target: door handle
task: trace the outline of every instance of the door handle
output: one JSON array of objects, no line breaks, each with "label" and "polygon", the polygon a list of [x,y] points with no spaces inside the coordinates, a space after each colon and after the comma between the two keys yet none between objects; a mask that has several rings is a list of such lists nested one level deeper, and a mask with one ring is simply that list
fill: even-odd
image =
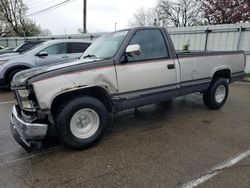
[{"label": "door handle", "polygon": [[61,58],[69,58],[69,56],[64,56]]},{"label": "door handle", "polygon": [[175,69],[175,64],[169,64],[167,65],[168,69]]}]

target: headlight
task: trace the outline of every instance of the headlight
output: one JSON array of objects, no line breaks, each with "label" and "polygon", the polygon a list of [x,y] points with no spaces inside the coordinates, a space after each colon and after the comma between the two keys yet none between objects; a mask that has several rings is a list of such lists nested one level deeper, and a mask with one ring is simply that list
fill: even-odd
[{"label": "headlight", "polygon": [[25,89],[21,89],[17,90],[17,95],[18,101],[20,105],[23,109],[31,110],[35,108],[35,106],[32,100],[29,99],[30,94],[29,90]]},{"label": "headlight", "polygon": [[0,65],[5,63],[10,60],[0,60]]},{"label": "headlight", "polygon": [[19,96],[23,98],[27,98],[29,95],[29,91],[27,90],[18,90],[18,92]]},{"label": "headlight", "polygon": [[23,108],[26,109],[33,109],[34,107],[33,102],[28,100],[26,101],[21,101],[22,105]]}]

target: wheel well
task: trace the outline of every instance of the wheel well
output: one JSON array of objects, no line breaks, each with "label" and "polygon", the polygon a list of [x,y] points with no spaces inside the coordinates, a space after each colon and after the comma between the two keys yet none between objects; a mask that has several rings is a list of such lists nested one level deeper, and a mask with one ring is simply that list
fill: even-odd
[{"label": "wheel well", "polygon": [[76,97],[83,96],[90,96],[96,98],[102,102],[105,106],[107,108],[108,112],[111,112],[112,110],[112,104],[110,96],[105,89],[104,89],[100,87],[92,87],[90,88],[86,88],[78,90],[72,91],[65,93],[62,94],[56,97],[53,101],[51,107],[51,112],[54,117],[55,117],[60,109],[61,108],[56,108],[60,106],[61,106],[70,100]]},{"label": "wheel well", "polygon": [[227,79],[231,80],[231,71],[228,69],[224,69],[222,70],[216,71],[213,76],[212,80],[217,80],[219,78],[229,78]]},{"label": "wheel well", "polygon": [[21,66],[17,66],[11,67],[8,69],[7,70],[4,77],[7,82],[7,80],[8,78],[11,73],[15,70],[19,69],[26,70],[24,69],[29,69],[30,67],[23,65],[19,65]]}]

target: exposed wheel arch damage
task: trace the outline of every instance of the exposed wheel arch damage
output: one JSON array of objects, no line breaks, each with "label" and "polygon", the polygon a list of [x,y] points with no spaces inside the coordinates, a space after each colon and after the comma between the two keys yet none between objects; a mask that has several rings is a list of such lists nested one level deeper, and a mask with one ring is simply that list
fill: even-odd
[{"label": "exposed wheel arch damage", "polygon": [[106,107],[108,112],[112,112],[112,103],[110,94],[103,88],[99,86],[94,86],[92,87],[84,88],[76,90],[68,91],[64,93],[62,93],[56,96],[53,100],[51,104],[51,112],[54,117],[57,115],[60,109],[61,108],[57,108],[62,105],[68,101],[74,98],[81,96],[91,96],[96,98],[102,102],[105,106]]}]

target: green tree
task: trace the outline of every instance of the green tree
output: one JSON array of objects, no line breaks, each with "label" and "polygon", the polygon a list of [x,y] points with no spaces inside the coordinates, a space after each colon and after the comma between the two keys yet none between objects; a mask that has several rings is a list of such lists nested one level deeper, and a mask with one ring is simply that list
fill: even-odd
[{"label": "green tree", "polygon": [[1,36],[35,36],[40,34],[41,30],[40,26],[39,26],[34,22],[26,17],[26,15],[28,8],[25,3],[21,0],[0,0],[0,22],[2,23],[2,27],[4,31],[4,35]]}]

